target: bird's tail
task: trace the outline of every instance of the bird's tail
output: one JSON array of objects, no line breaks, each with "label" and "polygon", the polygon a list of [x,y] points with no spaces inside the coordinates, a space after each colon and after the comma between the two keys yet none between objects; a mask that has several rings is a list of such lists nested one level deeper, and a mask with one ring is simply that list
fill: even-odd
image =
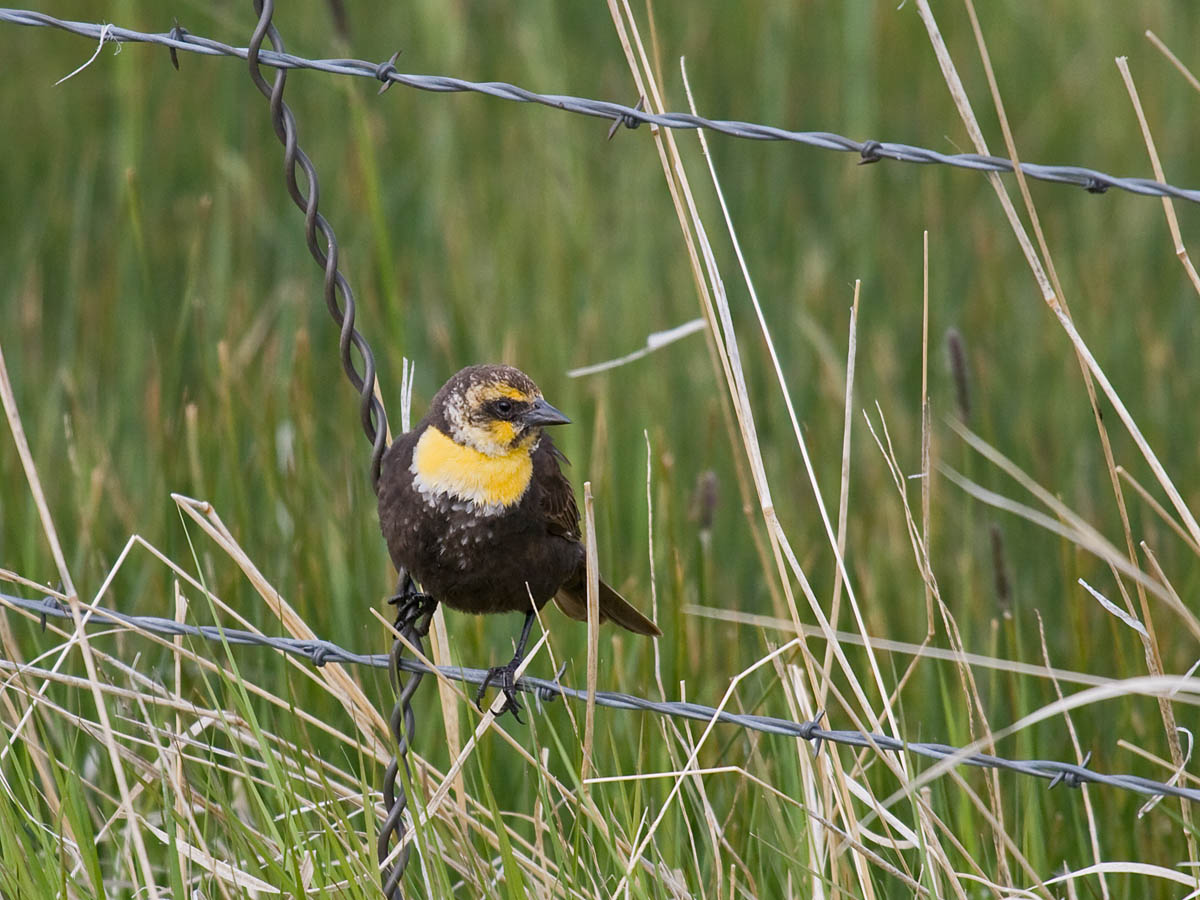
[{"label": "bird's tail", "polygon": [[[661,636],[661,631],[653,622],[634,607],[602,579],[599,585],[599,608],[601,621],[610,620],[632,632],[656,637]],[[555,601],[564,614],[579,621],[587,621],[586,586],[582,575],[561,587],[555,597]]]}]

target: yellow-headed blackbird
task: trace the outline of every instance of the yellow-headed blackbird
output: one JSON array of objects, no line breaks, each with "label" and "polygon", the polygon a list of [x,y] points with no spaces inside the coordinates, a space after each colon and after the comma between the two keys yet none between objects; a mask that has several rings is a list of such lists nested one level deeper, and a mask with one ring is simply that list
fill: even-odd
[{"label": "yellow-headed blackbird", "polygon": [[[494,679],[506,696],[505,710],[520,711],[514,693],[514,673],[523,655],[535,613],[553,598],[566,616],[583,621],[587,620],[585,555],[575,495],[559,464],[566,461],[542,427],[569,423],[568,418],[544,400],[536,384],[518,369],[499,365],[476,365],[459,371],[437,392],[425,417],[410,431],[397,438],[384,457],[378,496],[379,522],[391,556],[402,577],[416,580],[431,599],[467,613],[523,612],[526,616],[513,661],[490,670],[476,701]],[[660,636],[659,628],[601,580],[599,601],[600,621],[610,620],[638,634]]]}]

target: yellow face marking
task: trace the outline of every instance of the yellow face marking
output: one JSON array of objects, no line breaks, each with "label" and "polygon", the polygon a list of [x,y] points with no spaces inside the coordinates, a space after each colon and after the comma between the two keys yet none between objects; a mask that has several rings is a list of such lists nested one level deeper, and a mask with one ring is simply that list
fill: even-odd
[{"label": "yellow face marking", "polygon": [[507,398],[524,402],[534,399],[525,392],[507,383],[489,383],[474,386],[468,389],[466,396],[468,405],[472,407],[479,407],[490,401],[502,398]]},{"label": "yellow face marking", "polygon": [[497,512],[520,501],[529,487],[532,475],[531,443],[526,440],[503,455],[490,455],[457,443],[438,429],[430,426],[424,432],[415,446],[411,468],[415,487],[429,499],[441,494],[488,509],[480,511]]},{"label": "yellow face marking", "polygon": [[488,430],[492,439],[501,445],[508,446],[512,444],[516,435],[515,428],[511,422],[502,420],[497,420],[488,426]]},{"label": "yellow face marking", "polygon": [[494,399],[500,397],[505,397],[522,401],[527,401],[531,399],[524,391],[505,383],[500,383],[491,386],[485,390],[485,397],[488,399]]}]

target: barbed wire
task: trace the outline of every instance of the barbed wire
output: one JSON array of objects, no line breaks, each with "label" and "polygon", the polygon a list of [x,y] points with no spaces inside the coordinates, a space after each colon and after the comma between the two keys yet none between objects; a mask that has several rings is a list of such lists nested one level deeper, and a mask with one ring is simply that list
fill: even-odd
[{"label": "barbed wire", "polygon": [[[306,69],[344,76],[371,78],[384,82],[381,91],[392,84],[438,93],[473,92],[512,102],[536,104],[581,115],[609,120],[633,128],[645,123],[673,129],[704,129],[742,139],[792,142],[821,149],[859,154],[862,164],[885,160],[926,165],[937,164],[984,172],[1012,173],[1014,163],[1003,157],[967,153],[945,154],[928,148],[896,142],[873,140],[860,141],[831,132],[789,130],[769,125],[735,120],[713,119],[687,113],[669,112],[658,114],[634,106],[568,95],[539,93],[505,82],[476,82],[451,76],[404,73],[395,68],[396,57],[380,63],[348,58],[310,59],[287,53],[262,50],[257,53],[259,63],[281,69]],[[247,58],[249,50],[190,33],[178,26],[166,33],[149,33],[108,25],[62,20],[37,11],[0,8],[0,21],[26,26],[55,28],[97,40],[118,43],[148,43],[167,47],[173,52],[180,50],[207,55]],[[1200,204],[1200,190],[1183,188],[1145,178],[1115,176],[1082,166],[1021,163],[1021,171],[1030,179],[1076,186],[1097,194],[1115,188],[1141,196],[1168,197]]]},{"label": "barbed wire", "polygon": [[[884,734],[821,727],[822,714],[807,723],[768,716],[732,712],[690,702],[653,700],[620,692],[596,691],[595,701],[598,706],[622,710],[638,710],[658,715],[706,722],[713,721],[760,732],[803,739],[818,746],[824,741],[847,746],[913,754],[940,761],[952,759],[955,764],[1011,772],[1076,787],[1086,783],[1104,785],[1149,796],[1167,796],[1200,802],[1200,789],[1184,787],[1129,774],[1105,774],[1077,764],[1053,760],[1012,759],[981,753],[964,753],[963,748],[932,742],[909,742]],[[112,625],[171,636],[186,636],[227,643],[232,646],[249,645],[260,646],[308,660],[318,667],[331,663],[386,668],[392,664],[388,654],[357,654],[329,641],[277,637],[220,626],[194,625],[160,617],[127,615],[104,607],[90,606],[89,626]],[[551,680],[526,675],[515,684],[517,689],[532,694],[543,703],[562,697],[586,703],[588,691],[563,684],[559,678]],[[54,596],[36,600],[0,593],[0,602],[41,617],[70,618],[70,613]],[[445,678],[473,685],[482,684],[489,670],[456,666],[439,666],[435,671]],[[411,673],[432,674],[435,670],[416,659],[403,657],[398,666]]]}]

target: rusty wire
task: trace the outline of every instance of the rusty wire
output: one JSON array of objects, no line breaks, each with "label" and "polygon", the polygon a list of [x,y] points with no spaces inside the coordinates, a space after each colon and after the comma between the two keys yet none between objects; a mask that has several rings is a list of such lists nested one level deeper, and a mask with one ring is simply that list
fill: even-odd
[{"label": "rusty wire", "polygon": [[[639,710],[659,715],[705,722],[713,721],[765,733],[803,739],[818,746],[824,741],[840,745],[910,754],[977,768],[998,769],[1049,781],[1051,788],[1060,783],[1075,787],[1087,784],[1103,785],[1144,795],[1174,797],[1200,802],[1200,790],[1132,775],[1101,773],[1084,766],[1055,760],[1012,759],[981,753],[968,752],[962,748],[934,742],[911,742],[883,734],[821,727],[822,715],[807,723],[768,716],[738,713],[689,702],[653,700],[619,692],[596,691],[595,702],[599,706],[623,710]],[[328,641],[285,638],[218,626],[197,626],[162,617],[129,615],[99,606],[89,606],[89,627],[110,627],[175,636],[189,636],[231,645],[256,645],[306,659],[319,666],[332,662],[381,668],[395,664],[388,654],[356,654]],[[588,691],[563,685],[558,678],[551,680],[525,676],[514,687],[532,694],[543,703],[561,696],[586,703]],[[32,617],[70,618],[70,611],[53,598],[27,599],[0,593],[0,604],[27,612]],[[445,678],[469,684],[481,684],[489,670],[444,665],[436,670]],[[423,676],[434,671],[420,661],[406,657],[399,661],[400,669]]]},{"label": "rusty wire", "polygon": [[[635,127],[645,123],[673,129],[704,129],[735,137],[756,140],[792,142],[828,150],[858,154],[863,164],[885,160],[926,165],[937,164],[985,172],[1012,173],[1014,163],[1003,157],[966,153],[950,154],[903,143],[874,140],[860,141],[831,132],[790,130],[752,122],[712,119],[687,113],[669,112],[658,114],[629,105],[568,95],[538,93],[506,82],[475,82],[450,76],[403,73],[395,68],[395,58],[379,63],[356,59],[309,59],[289,54],[264,50],[257,53],[259,63],[281,69],[302,69],[380,80],[385,87],[395,83],[419,90],[441,93],[474,92],[509,101],[535,104]],[[62,20],[36,11],[0,8],[0,21],[19,25],[56,28],[98,40],[120,43],[149,43],[210,56],[248,57],[248,50],[189,33],[178,27],[167,33],[146,33],[114,26]],[[1200,190],[1182,188],[1145,178],[1113,176],[1084,166],[1021,163],[1021,171],[1031,179],[1080,187],[1094,194],[1113,188],[1144,196],[1167,197],[1200,204]]]},{"label": "rusty wire", "polygon": [[[360,396],[360,422],[371,445],[370,470],[372,485],[378,491],[382,458],[386,448],[387,426],[385,410],[375,393],[376,375],[375,359],[367,342],[355,327],[356,304],[350,284],[338,267],[338,245],[334,231],[319,210],[319,183],[314,164],[300,147],[295,117],[283,97],[288,69],[276,67],[273,81],[269,83],[260,70],[263,40],[269,40],[275,53],[284,54],[283,40],[273,23],[274,0],[253,0],[259,18],[245,55],[253,83],[269,102],[272,125],[284,151],[285,180],[292,200],[305,213],[305,236],[310,253],[324,271],[324,297],[329,312],[340,329],[339,351],[345,374]],[[383,894],[390,900],[401,900],[400,884],[411,852],[411,843],[405,844],[407,797],[407,752],[416,727],[412,701],[424,674],[412,672],[405,679],[400,665],[404,644],[396,639],[390,657],[390,669],[398,697],[389,721],[398,750],[384,774],[383,794],[387,809],[377,845]],[[432,609],[410,604],[399,606],[395,625],[398,631],[420,649]],[[409,595],[410,581],[402,574],[398,597]],[[390,848],[393,838],[402,849],[393,861]],[[297,166],[304,173],[305,187],[302,191],[297,175]],[[361,374],[355,362],[354,350],[363,364]]]}]

